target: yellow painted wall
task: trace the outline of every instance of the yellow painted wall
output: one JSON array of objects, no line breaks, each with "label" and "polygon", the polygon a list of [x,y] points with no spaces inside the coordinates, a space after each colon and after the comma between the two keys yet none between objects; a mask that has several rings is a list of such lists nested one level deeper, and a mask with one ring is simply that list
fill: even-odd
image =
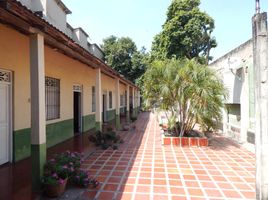
[{"label": "yellow painted wall", "polygon": [[[115,99],[116,83],[116,79],[114,79],[102,73],[101,76],[102,87],[102,91],[103,95],[105,92],[107,95],[107,109],[110,110],[115,109]],[[113,100],[112,101],[112,109],[109,108],[109,91],[112,91]]]},{"label": "yellow painted wall", "polygon": [[[14,101],[13,110],[13,122],[14,130],[18,130],[28,128],[30,127],[30,71],[29,38],[26,36],[10,28],[0,24],[0,68],[12,71],[14,75],[13,80],[13,97]],[[73,84],[81,84],[83,87],[83,97],[82,101],[83,115],[92,114],[91,110],[92,100],[91,88],[95,83],[95,71],[91,68],[56,51],[46,46],[45,49],[45,72],[46,76],[60,79],[60,97],[61,101],[60,108],[60,119],[47,121],[48,124],[73,118]],[[105,85],[112,85],[108,83]]]},{"label": "yellow painted wall", "polygon": [[29,38],[21,34],[16,31],[5,26],[1,24],[0,25],[0,68],[10,70],[14,72],[13,83],[13,97],[14,101],[13,108],[13,122],[14,130],[22,129],[30,127],[30,81],[29,77],[30,71],[29,64],[30,66],[29,55]]},{"label": "yellow painted wall", "polygon": [[[14,131],[27,128],[30,128],[30,57],[29,37],[22,34],[4,25],[0,24],[0,69],[4,69],[12,71],[14,75],[13,80],[13,99],[14,103],[13,108],[13,121]],[[73,84],[79,84],[83,86],[82,100],[83,116],[92,114],[92,88],[95,84],[95,70],[50,48],[45,45],[45,75],[54,78],[60,79],[60,119],[47,121],[48,124],[64,120],[73,119]],[[102,73],[102,92],[107,91],[107,96],[111,90],[113,94],[113,109],[115,109],[115,100],[116,80]],[[120,94],[123,96],[127,88],[124,84],[120,83]],[[109,110],[109,102],[107,98],[107,107]]]},{"label": "yellow painted wall", "polygon": [[73,85],[76,84],[83,86],[82,96],[82,100],[83,116],[91,114],[92,108],[92,86],[95,86],[95,70],[89,67],[54,50],[48,47],[45,47],[45,67],[46,65],[45,72],[46,76],[55,78],[60,79],[61,107],[61,118],[56,120],[48,121],[48,123],[52,123],[73,118]]}]

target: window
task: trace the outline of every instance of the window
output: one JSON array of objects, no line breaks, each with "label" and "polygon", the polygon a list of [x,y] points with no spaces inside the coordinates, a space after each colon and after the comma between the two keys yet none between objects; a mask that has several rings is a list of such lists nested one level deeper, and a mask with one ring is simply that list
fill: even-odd
[{"label": "window", "polygon": [[113,101],[112,100],[113,96],[111,91],[109,91],[109,107],[111,110],[113,106],[112,103]]},{"label": "window", "polygon": [[49,77],[45,77],[45,95],[46,113],[46,120],[51,120],[60,118],[60,80],[58,79],[53,78]]},{"label": "window", "polygon": [[92,86],[92,112],[95,112],[96,110],[96,99],[95,86]]}]

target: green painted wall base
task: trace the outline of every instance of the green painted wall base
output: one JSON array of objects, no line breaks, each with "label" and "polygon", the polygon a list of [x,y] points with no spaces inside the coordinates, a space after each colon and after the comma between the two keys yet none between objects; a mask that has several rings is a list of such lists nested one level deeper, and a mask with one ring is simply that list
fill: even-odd
[{"label": "green painted wall base", "polygon": [[98,131],[102,131],[102,122],[96,122],[95,125],[95,130]]},{"label": "green painted wall base", "polygon": [[121,127],[120,116],[119,114],[116,114],[115,121],[117,131],[118,129],[119,131]]},{"label": "green painted wall base", "polygon": [[94,128],[95,128],[95,114],[93,114],[91,115],[83,116],[83,128],[82,132],[85,132],[90,130]]},{"label": "green painted wall base", "polygon": [[41,187],[41,178],[43,174],[44,170],[44,166],[46,161],[46,143],[38,145],[31,144],[31,153],[32,171],[32,190],[35,191],[40,191]]},{"label": "green painted wall base", "polygon": [[[47,148],[51,147],[68,139],[69,139],[74,136],[73,119],[68,119],[70,120],[66,120],[59,122],[55,123],[46,125],[46,144]],[[16,162],[26,158],[30,156],[31,154],[31,130],[32,129],[28,128],[26,129],[18,130],[14,131],[13,136],[13,160]],[[94,129],[95,125],[95,120],[92,126]],[[86,123],[88,123],[87,121],[86,119]]]}]

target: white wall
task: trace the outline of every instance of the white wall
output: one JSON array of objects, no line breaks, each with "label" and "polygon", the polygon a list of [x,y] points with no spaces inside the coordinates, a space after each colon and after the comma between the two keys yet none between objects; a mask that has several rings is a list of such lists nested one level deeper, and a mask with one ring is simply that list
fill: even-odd
[{"label": "white wall", "polygon": [[58,4],[53,0],[47,0],[47,5],[46,17],[48,21],[56,27],[63,32],[67,34],[66,25],[67,21],[66,16],[66,14]]},{"label": "white wall", "polygon": [[244,70],[242,69],[246,67],[245,61],[249,60],[252,56],[253,50],[252,42],[248,41],[237,48],[228,53],[210,64],[209,66],[214,69],[218,71],[226,87],[228,88],[229,92],[229,97],[226,103],[231,104],[240,104],[241,100],[241,95],[243,83]]},{"label": "white wall", "polygon": [[30,10],[31,8],[31,0],[17,0],[20,2],[25,6],[29,8]]},{"label": "white wall", "polygon": [[102,51],[100,51],[96,44],[88,44],[88,51],[96,57],[102,60],[104,59],[104,55]]},{"label": "white wall", "polygon": [[43,13],[43,18],[45,19],[51,24],[63,32],[67,34],[66,20],[66,14],[61,7],[57,4],[55,0],[17,0],[19,1],[24,5],[33,11],[33,12],[40,11]]},{"label": "white wall", "polygon": [[88,37],[81,28],[76,28],[75,30],[74,28],[73,35],[73,39],[79,43],[83,48],[88,49],[87,45],[88,43],[87,39]]}]

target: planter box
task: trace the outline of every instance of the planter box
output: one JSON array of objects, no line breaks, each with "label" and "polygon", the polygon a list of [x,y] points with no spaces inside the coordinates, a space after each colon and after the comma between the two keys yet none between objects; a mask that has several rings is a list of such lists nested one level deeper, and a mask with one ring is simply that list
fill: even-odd
[{"label": "planter box", "polygon": [[189,138],[187,137],[181,137],[181,146],[189,146]]},{"label": "planter box", "polygon": [[176,137],[173,137],[172,140],[172,145],[180,146],[181,142],[180,138]]},{"label": "planter box", "polygon": [[200,146],[204,146],[204,147],[208,146],[208,139],[206,138],[199,138],[199,139],[198,143],[199,141],[198,145]]},{"label": "planter box", "polygon": [[172,145],[176,146],[193,147],[207,147],[208,145],[208,140],[207,138],[189,137],[181,137],[183,138],[177,137],[169,137],[162,134],[162,145]]},{"label": "planter box", "polygon": [[171,145],[171,142],[172,138],[170,137],[164,137],[163,140],[163,144],[166,145]]},{"label": "planter box", "polygon": [[192,137],[188,139],[190,140],[190,146],[199,146],[199,142],[198,144],[199,140],[200,139],[202,138]]}]

